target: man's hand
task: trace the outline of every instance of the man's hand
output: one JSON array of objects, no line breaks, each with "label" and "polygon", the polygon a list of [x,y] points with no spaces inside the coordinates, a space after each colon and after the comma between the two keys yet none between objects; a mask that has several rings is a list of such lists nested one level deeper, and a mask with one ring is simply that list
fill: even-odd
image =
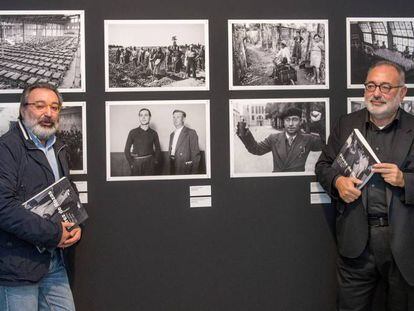
[{"label": "man's hand", "polygon": [[74,228],[69,232],[71,236],[71,237],[64,242],[64,248],[71,246],[80,240],[81,236],[81,228],[79,227],[75,227],[77,228]]},{"label": "man's hand", "polygon": [[70,232],[66,229],[74,226],[74,223],[66,222],[61,222],[62,228],[62,235],[59,243],[57,247],[63,248],[65,244],[64,244],[66,240],[70,239],[71,237],[71,232]]},{"label": "man's hand", "polygon": [[381,174],[381,175],[385,181],[386,182],[394,186],[403,187],[405,186],[405,184],[402,171],[398,168],[398,166],[392,163],[378,163],[373,165],[373,172]]},{"label": "man's hand", "polygon": [[342,200],[346,202],[346,203],[350,203],[354,201],[361,195],[361,191],[355,187],[358,185],[362,183],[362,181],[354,177],[349,177],[341,176],[339,177],[338,177],[335,183],[335,187],[336,187]]},{"label": "man's hand", "polygon": [[61,248],[65,248],[70,246],[76,243],[81,237],[81,228],[78,227],[74,228],[70,231],[66,229],[72,227],[76,224],[68,222],[61,222],[62,228],[62,235],[59,243],[57,247]]},{"label": "man's hand", "polygon": [[247,131],[246,122],[242,121],[239,121],[237,124],[236,130],[236,134],[240,137],[244,137],[246,135]]}]

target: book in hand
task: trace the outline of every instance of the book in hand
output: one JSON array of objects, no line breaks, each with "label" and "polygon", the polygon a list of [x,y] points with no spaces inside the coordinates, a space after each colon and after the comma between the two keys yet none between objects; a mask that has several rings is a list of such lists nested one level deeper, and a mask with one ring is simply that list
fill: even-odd
[{"label": "book in hand", "polygon": [[376,163],[380,163],[380,161],[366,140],[358,129],[354,129],[342,147],[339,153],[333,162],[332,167],[339,171],[341,175],[348,177],[352,176],[362,181],[362,183],[356,188],[361,189],[366,184],[373,174],[372,165]]},{"label": "book in hand", "polygon": [[[56,223],[67,222],[72,222],[76,226],[84,222],[88,217],[86,210],[80,201],[79,197],[67,177],[63,177],[22,204],[23,207],[40,216]],[[39,251],[44,252],[45,248],[38,246]]]}]

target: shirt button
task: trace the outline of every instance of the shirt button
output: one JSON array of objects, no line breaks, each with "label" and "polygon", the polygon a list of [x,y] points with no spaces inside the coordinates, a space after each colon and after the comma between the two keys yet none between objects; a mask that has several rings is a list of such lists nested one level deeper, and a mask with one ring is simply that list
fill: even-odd
[{"label": "shirt button", "polygon": [[373,184],[370,186],[374,188],[375,186],[375,184]]},{"label": "shirt button", "polygon": [[378,151],[379,149],[379,147],[376,147],[375,150]]}]

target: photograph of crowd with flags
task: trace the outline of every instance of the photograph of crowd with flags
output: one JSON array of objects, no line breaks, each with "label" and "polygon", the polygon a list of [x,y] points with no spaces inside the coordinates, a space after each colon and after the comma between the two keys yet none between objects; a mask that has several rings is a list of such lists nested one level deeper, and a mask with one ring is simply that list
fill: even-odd
[{"label": "photograph of crowd with flags", "polygon": [[137,91],[160,90],[207,90],[209,85],[208,76],[208,23],[204,20],[176,21],[136,20],[122,21],[106,20],[105,25],[106,91]]}]

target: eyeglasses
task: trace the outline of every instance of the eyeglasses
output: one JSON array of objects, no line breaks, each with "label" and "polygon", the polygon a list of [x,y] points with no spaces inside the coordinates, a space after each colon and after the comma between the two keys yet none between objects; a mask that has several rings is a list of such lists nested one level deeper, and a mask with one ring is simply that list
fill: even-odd
[{"label": "eyeglasses", "polygon": [[371,92],[375,92],[376,88],[378,87],[381,93],[386,94],[388,94],[392,89],[397,88],[403,87],[405,85],[400,85],[394,86],[388,83],[375,84],[374,82],[366,82],[364,84],[366,91]]},{"label": "eyeglasses", "polygon": [[32,105],[36,110],[40,112],[44,111],[49,107],[52,112],[56,113],[60,112],[61,108],[61,105],[57,103],[48,104],[42,101],[37,102],[27,103],[25,104],[27,105]]}]

